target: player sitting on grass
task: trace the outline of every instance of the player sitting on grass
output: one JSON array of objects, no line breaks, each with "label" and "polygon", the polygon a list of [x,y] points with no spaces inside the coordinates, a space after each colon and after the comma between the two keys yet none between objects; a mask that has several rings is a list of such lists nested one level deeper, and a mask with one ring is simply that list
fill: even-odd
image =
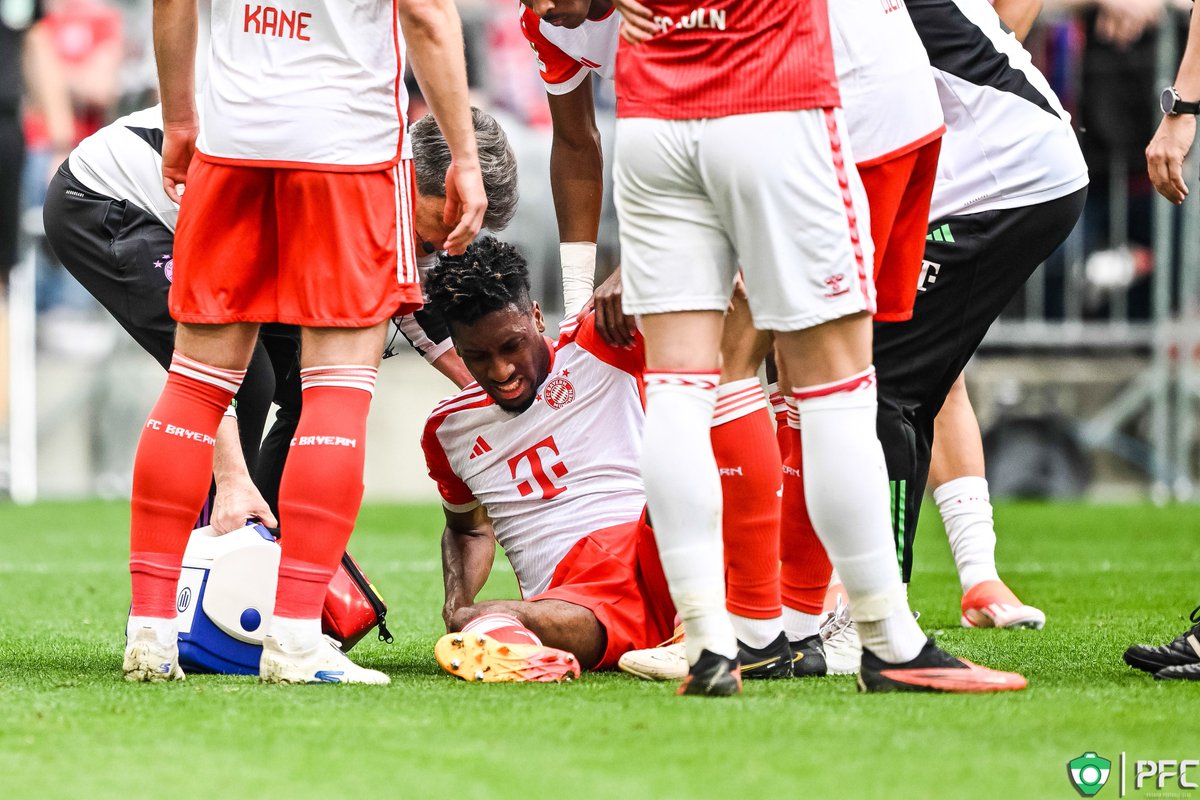
[{"label": "player sitting on grass", "polygon": [[[654,645],[670,636],[675,612],[660,567],[653,536],[644,516],[645,497],[639,467],[643,420],[641,337],[629,348],[611,347],[596,332],[594,315],[588,313],[566,327],[557,343],[544,337],[540,307],[529,298],[529,278],[523,257],[511,246],[486,237],[471,245],[462,257],[445,258],[425,279],[430,304],[443,314],[458,352],[477,383],[441,403],[428,419],[422,443],[429,469],[443,499],[446,521],[442,547],[445,590],[443,616],[449,632],[434,648],[440,665],[456,677],[479,681],[560,681],[578,677],[581,668],[612,668],[624,651]],[[475,602],[490,573],[497,541],[512,564],[524,599]]]}]

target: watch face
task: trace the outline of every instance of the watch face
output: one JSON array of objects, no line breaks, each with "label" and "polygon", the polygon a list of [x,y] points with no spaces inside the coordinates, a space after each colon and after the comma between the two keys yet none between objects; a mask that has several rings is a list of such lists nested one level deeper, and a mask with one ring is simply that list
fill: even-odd
[{"label": "watch face", "polygon": [[1173,114],[1174,108],[1177,96],[1172,86],[1163,89],[1160,98],[1160,105],[1164,114]]}]

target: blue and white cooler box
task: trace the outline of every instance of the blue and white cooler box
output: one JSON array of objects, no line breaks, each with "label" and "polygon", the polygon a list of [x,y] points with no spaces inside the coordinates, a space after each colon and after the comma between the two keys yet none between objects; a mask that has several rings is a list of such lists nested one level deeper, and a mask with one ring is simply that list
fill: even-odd
[{"label": "blue and white cooler box", "polygon": [[261,525],[251,525],[220,536],[209,526],[193,530],[184,556],[177,594],[180,663],[185,671],[257,675],[266,624],[273,610],[281,549],[269,531]]}]

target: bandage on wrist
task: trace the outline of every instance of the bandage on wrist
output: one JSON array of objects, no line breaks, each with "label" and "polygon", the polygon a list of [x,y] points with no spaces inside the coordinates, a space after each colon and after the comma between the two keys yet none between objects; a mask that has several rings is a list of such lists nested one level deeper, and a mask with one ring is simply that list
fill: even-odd
[{"label": "bandage on wrist", "polygon": [[591,297],[593,293],[597,244],[593,242],[560,242],[560,260],[561,266],[565,317],[571,317],[578,313]]}]

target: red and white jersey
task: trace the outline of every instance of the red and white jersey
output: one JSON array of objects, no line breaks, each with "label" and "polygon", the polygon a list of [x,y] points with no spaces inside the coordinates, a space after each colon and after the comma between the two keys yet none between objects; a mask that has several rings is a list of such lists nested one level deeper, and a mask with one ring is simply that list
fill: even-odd
[{"label": "red and white jersey", "polygon": [[866,166],[900,156],[937,138],[945,131],[944,119],[930,62],[903,0],[836,0],[830,4],[831,32],[839,87],[855,160],[858,165]]},{"label": "red and white jersey", "polygon": [[788,2],[769,2],[765,0],[710,0],[698,6],[693,0],[645,0],[660,31],[648,41],[634,47],[622,41],[617,58],[617,116],[665,119],[698,119],[754,113],[835,107],[840,105],[830,37],[826,0],[792,0]]},{"label": "red and white jersey", "polygon": [[335,171],[369,171],[385,169],[407,155],[405,130],[408,98],[403,82],[404,46],[394,0],[291,0],[285,5],[269,5],[252,0],[213,0],[209,81],[203,92],[202,125],[196,148],[209,160],[224,164],[287,167]]},{"label": "red and white jersey", "polygon": [[609,80],[614,79],[621,18],[614,7],[606,16],[598,20],[586,20],[574,30],[546,24],[531,10],[522,6],[521,29],[531,48],[547,92],[556,95],[565,94],[576,89],[592,71]]},{"label": "red and white jersey", "polygon": [[595,531],[635,520],[643,513],[645,498],[639,465],[644,417],[642,390],[644,355],[640,347],[621,349],[606,345],[594,329],[594,316],[589,315],[553,343],[551,368],[531,407],[517,414],[498,407],[476,383],[441,403],[428,418],[422,441],[429,472],[436,482],[446,508],[465,512],[482,503],[491,518],[497,538],[513,568],[525,598],[547,590],[556,566],[577,541]]}]

